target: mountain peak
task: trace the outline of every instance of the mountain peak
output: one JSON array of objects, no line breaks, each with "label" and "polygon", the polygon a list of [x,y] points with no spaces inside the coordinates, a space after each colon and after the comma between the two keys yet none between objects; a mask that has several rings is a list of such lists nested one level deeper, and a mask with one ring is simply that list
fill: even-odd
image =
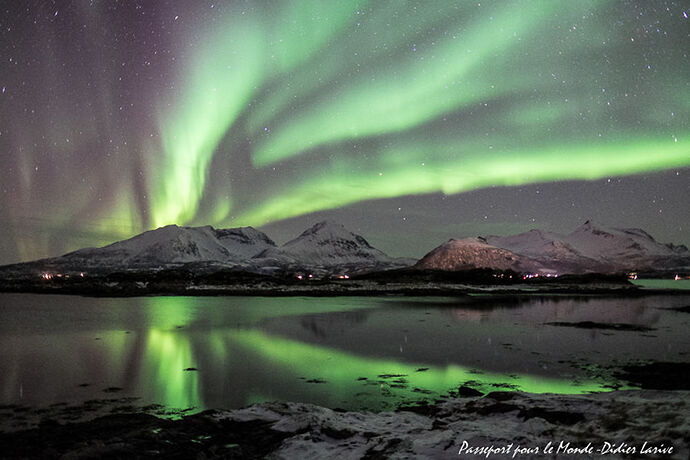
[{"label": "mountain peak", "polygon": [[360,262],[379,262],[391,260],[390,258],[380,251],[372,247],[363,237],[348,230],[340,223],[330,220],[325,220],[315,224],[303,232],[296,238],[286,243],[282,247],[287,254],[302,260],[326,266],[332,266]]},{"label": "mountain peak", "polygon": [[574,230],[572,234],[591,233],[597,235],[603,235],[610,234],[611,230],[604,226],[598,224],[593,221],[588,219],[581,225]]},{"label": "mountain peak", "polygon": [[274,241],[269,238],[266,234],[250,226],[246,227],[242,227],[223,229],[216,229],[214,232],[217,238],[222,241],[234,241],[252,245],[261,244],[272,247],[276,246]]},{"label": "mountain peak", "polygon": [[370,247],[364,238],[348,230],[341,224],[332,220],[325,220],[317,223],[304,231],[296,238],[288,242],[283,246],[287,247],[292,246],[298,242],[307,240],[312,241],[316,240],[318,241],[347,240],[356,240],[359,244],[363,244]]},{"label": "mountain peak", "polygon": [[326,242],[340,240],[352,240],[357,242],[357,244],[368,248],[372,248],[366,240],[361,236],[354,233],[347,229],[344,225],[332,220],[325,220],[317,223],[303,232],[296,238],[286,243],[284,246],[287,247],[294,245],[297,241],[304,240]]},{"label": "mountain peak", "polygon": [[475,268],[488,268],[500,270],[505,270],[509,269],[518,270],[526,264],[531,264],[528,260],[508,250],[496,247],[490,244],[483,237],[468,237],[460,239],[450,239],[445,243],[429,252],[415,264],[417,268],[425,269],[454,271]]},{"label": "mountain peak", "polygon": [[445,243],[441,246],[453,246],[457,247],[462,246],[481,246],[488,245],[486,238],[479,236],[475,237],[455,238],[451,238]]},{"label": "mountain peak", "polygon": [[328,232],[333,233],[333,232],[340,233],[346,232],[351,233],[341,224],[333,220],[328,219],[318,222],[307,229],[299,236],[305,236],[313,234]]}]

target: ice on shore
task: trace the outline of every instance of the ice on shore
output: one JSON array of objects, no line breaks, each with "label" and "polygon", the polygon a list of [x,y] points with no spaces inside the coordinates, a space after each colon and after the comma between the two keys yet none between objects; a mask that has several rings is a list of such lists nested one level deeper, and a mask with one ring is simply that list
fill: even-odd
[{"label": "ice on shore", "polygon": [[[156,417],[146,408],[137,411],[129,400],[123,408],[87,405],[81,408],[68,406],[53,407],[51,412],[18,410],[21,417],[38,416],[42,421],[34,428],[0,433],[0,445],[4,456],[24,458],[44,457],[47,451],[57,458],[137,458],[144,456],[187,458],[357,459],[362,458],[468,459],[543,458],[687,458],[690,451],[690,391],[627,390],[584,395],[533,394],[518,392],[495,392],[482,396],[465,390],[466,397],[450,398],[434,404],[385,412],[341,411],[297,402],[269,402],[229,411],[213,410],[186,416],[182,410],[177,420]],[[107,414],[99,417],[93,410]]]},{"label": "ice on shore", "polygon": [[[288,434],[273,458],[323,459],[328,458],[358,458],[375,455],[385,458],[487,458],[486,454],[458,453],[465,440],[469,447],[493,447],[497,451],[488,458],[511,458],[518,448],[525,450],[514,458],[550,458],[565,454],[565,449],[585,449],[590,445],[596,455],[618,458],[633,448],[639,456],[642,448],[673,448],[673,453],[665,458],[688,458],[690,439],[690,392],[622,391],[589,395],[539,395],[516,392],[495,392],[481,398],[457,398],[414,411],[372,413],[366,412],[341,412],[308,404],[292,403],[265,403],[234,411],[214,413],[216,419],[248,422],[260,420],[270,423],[271,429]],[[549,442],[554,451],[547,453]]]}]

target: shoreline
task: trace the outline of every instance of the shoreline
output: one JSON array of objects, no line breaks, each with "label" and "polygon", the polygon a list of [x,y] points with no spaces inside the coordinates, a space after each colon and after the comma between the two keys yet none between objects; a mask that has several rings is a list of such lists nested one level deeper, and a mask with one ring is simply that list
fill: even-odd
[{"label": "shoreline", "polygon": [[639,297],[654,295],[686,295],[690,292],[686,289],[673,289],[645,288],[626,283],[560,283],[556,282],[517,284],[472,284],[450,283],[379,283],[368,281],[364,282],[306,282],[302,284],[267,284],[247,285],[227,284],[209,285],[172,283],[151,285],[139,283],[103,283],[51,284],[31,282],[17,282],[0,284],[0,293],[54,294],[77,295],[89,297],[191,296],[243,296],[286,297],[303,296],[307,297],[396,296],[417,296],[446,297],[476,295],[508,296],[515,297],[541,295],[606,296]]},{"label": "shoreline", "polygon": [[6,458],[67,455],[73,458],[108,456],[140,458],[159,455],[204,458],[376,458],[403,457],[428,458],[480,458],[471,449],[486,449],[481,458],[525,458],[554,458],[567,453],[577,459],[582,452],[564,449],[594,449],[593,453],[610,457],[686,458],[690,450],[690,390],[624,390],[581,395],[538,394],[498,391],[483,395],[455,396],[426,405],[408,406],[385,412],[348,411],[295,402],[276,402],[260,403],[236,410],[211,409],[175,420],[158,417],[144,411],[117,411],[84,421],[68,422],[44,418],[36,428],[0,433],[0,444]]}]

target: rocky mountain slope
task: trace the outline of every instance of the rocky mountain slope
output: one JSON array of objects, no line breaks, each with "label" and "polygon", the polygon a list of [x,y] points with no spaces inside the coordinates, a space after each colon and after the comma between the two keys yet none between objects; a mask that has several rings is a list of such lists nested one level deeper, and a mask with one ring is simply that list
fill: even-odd
[{"label": "rocky mountain slope", "polygon": [[433,250],[421,259],[417,266],[421,268],[445,270],[458,270],[470,268],[491,268],[501,270],[510,269],[523,272],[548,273],[609,273],[636,270],[663,270],[690,267],[690,252],[685,246],[659,243],[651,235],[640,229],[623,229],[607,228],[587,221],[571,233],[566,235],[534,229],[520,234],[505,236],[492,236],[450,241]]},{"label": "rocky mountain slope", "polygon": [[454,271],[478,268],[489,268],[499,270],[512,270],[518,272],[535,270],[540,268],[539,264],[529,258],[517,254],[511,251],[488,244],[486,239],[479,237],[472,237],[461,239],[451,239],[427,254],[416,264],[416,268]]}]

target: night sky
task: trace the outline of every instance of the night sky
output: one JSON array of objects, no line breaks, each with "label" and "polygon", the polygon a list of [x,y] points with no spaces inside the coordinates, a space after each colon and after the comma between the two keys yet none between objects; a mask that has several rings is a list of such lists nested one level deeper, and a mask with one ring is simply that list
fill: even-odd
[{"label": "night sky", "polygon": [[324,217],[335,219],[393,256],[420,256],[450,237],[512,233],[537,228],[568,233],[588,218],[607,226],[641,227],[661,241],[690,244],[690,4],[670,1],[483,1],[479,2],[327,1],[83,1],[15,0],[1,3],[0,22],[0,264],[57,255],[83,247],[103,245],[166,224],[258,227],[281,244]]}]

